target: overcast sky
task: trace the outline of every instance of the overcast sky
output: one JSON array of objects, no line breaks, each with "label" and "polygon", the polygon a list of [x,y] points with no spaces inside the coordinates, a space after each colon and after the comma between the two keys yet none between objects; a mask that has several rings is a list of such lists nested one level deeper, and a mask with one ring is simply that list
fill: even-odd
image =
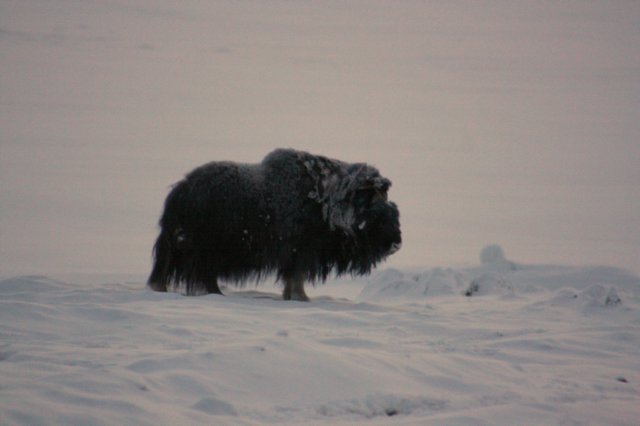
[{"label": "overcast sky", "polygon": [[500,243],[508,258],[525,263],[602,264],[640,270],[640,1],[468,1],[464,2],[288,1],[13,1],[1,0],[0,11],[0,275],[63,273],[147,273],[157,222],[169,186],[194,167],[212,160],[258,161],[275,147],[291,147],[349,161],[374,163],[394,183],[389,197],[400,205],[404,248],[387,261],[387,266],[442,266],[477,262],[480,249],[487,243]]}]

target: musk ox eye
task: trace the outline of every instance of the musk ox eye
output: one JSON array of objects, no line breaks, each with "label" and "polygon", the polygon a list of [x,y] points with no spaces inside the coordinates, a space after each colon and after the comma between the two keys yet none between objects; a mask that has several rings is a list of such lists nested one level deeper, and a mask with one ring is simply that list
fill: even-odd
[{"label": "musk ox eye", "polygon": [[369,205],[372,201],[375,195],[376,191],[371,188],[362,189],[356,190],[353,200],[353,203],[358,206],[362,206]]},{"label": "musk ox eye", "polygon": [[388,200],[388,198],[387,191],[376,191],[376,192],[372,200],[372,202],[382,201],[383,202],[387,202]]},{"label": "musk ox eye", "polygon": [[364,189],[360,189],[355,192],[355,195],[353,200],[355,205],[362,206],[368,206],[377,202],[387,202],[388,197],[387,195],[387,191],[374,188],[368,188]]}]

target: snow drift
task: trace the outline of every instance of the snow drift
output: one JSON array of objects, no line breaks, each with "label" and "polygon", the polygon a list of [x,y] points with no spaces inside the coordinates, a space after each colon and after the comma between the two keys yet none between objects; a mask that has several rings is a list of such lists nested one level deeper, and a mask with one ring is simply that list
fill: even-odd
[{"label": "snow drift", "polygon": [[230,292],[228,296],[185,297],[174,293],[155,293],[144,288],[143,277],[70,277],[55,279],[35,275],[0,280],[0,424],[268,424],[371,423],[483,425],[506,424],[637,424],[640,401],[640,279],[626,271],[604,267],[530,266],[510,261],[495,251],[483,252],[481,264],[464,268],[436,268],[423,271],[383,270],[366,280],[330,282],[313,290],[311,303],[285,303],[274,293],[253,290]]}]

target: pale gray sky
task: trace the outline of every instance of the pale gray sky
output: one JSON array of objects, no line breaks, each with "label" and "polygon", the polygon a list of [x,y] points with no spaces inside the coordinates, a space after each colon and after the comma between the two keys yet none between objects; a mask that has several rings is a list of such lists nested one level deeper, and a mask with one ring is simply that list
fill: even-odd
[{"label": "pale gray sky", "polygon": [[157,221],[168,186],[197,165],[213,160],[258,161],[274,147],[291,147],[350,161],[365,161],[375,165],[394,182],[390,197],[400,205],[404,245],[386,266],[438,266],[477,262],[479,250],[487,243],[499,243],[510,259],[527,263],[604,264],[640,271],[640,2],[626,1],[468,1],[418,2],[348,1],[201,2],[185,1],[4,1],[0,6],[0,274],[148,272]]}]

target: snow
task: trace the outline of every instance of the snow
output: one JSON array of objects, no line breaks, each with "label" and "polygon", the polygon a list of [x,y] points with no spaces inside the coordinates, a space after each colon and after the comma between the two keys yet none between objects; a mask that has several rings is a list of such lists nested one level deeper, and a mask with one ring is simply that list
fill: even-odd
[{"label": "snow", "polygon": [[479,265],[422,270],[386,269],[364,278],[334,280],[310,290],[311,303],[280,301],[279,289],[266,284],[251,290],[226,289],[227,296],[212,295],[189,297],[174,293],[155,293],[145,288],[142,276],[21,276],[0,280],[0,424],[249,424],[412,424],[473,425],[552,424],[636,425],[640,408],[640,277],[616,268],[524,264],[508,261],[498,246],[483,249]]}]

